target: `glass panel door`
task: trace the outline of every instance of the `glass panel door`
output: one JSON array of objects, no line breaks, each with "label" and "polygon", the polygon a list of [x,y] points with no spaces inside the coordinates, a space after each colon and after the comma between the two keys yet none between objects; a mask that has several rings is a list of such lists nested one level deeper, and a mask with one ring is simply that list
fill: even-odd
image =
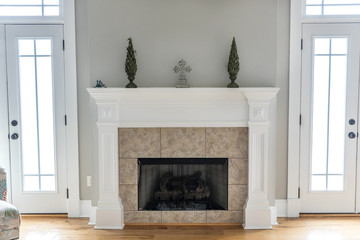
[{"label": "glass panel door", "polygon": [[318,213],[355,212],[355,198],[356,164],[358,108],[358,93],[360,38],[360,24],[303,24],[303,36],[304,46],[302,60],[302,80],[301,111],[302,117],[300,146],[301,144],[300,163],[300,190],[301,212]]},{"label": "glass panel door", "polygon": [[66,178],[65,122],[64,75],[62,42],[63,28],[59,25],[26,26],[18,25],[8,26],[6,30],[9,106],[11,169],[12,191],[12,200],[22,213],[67,213],[66,189],[67,187]]}]

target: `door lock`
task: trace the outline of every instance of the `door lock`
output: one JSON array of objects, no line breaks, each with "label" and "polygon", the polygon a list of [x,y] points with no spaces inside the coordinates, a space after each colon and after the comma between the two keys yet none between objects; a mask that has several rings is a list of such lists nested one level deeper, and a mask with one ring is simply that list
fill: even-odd
[{"label": "door lock", "polygon": [[11,136],[11,139],[14,140],[18,139],[19,135],[17,133],[13,133]]},{"label": "door lock", "polygon": [[357,135],[353,132],[350,132],[348,135],[348,136],[350,139],[354,139],[356,136]]}]

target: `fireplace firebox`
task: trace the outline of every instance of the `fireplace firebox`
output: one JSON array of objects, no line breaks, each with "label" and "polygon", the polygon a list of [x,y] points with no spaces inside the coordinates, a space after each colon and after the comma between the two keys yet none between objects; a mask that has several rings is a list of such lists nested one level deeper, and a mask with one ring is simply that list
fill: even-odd
[{"label": "fireplace firebox", "polygon": [[143,211],[149,210],[154,211],[168,211],[185,210],[189,211],[210,210],[228,210],[228,158],[138,158],[139,169],[138,194],[138,210]]}]

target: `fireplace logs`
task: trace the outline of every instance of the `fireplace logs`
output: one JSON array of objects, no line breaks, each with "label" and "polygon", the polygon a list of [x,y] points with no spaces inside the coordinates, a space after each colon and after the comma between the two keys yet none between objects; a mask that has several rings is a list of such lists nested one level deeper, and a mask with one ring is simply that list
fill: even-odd
[{"label": "fireplace logs", "polygon": [[160,201],[171,201],[194,200],[206,200],[210,198],[211,193],[210,189],[206,184],[201,178],[201,172],[197,172],[190,176],[178,177],[174,177],[172,173],[168,172],[162,176],[159,182],[159,190],[155,192],[155,200]]}]

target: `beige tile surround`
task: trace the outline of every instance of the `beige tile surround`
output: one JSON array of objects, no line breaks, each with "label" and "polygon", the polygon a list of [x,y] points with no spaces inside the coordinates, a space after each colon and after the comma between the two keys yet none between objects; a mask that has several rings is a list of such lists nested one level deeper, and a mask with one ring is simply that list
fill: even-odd
[{"label": "beige tile surround", "polygon": [[[247,195],[248,173],[248,128],[119,128],[119,190],[124,209],[124,213],[125,223],[241,223],[243,219],[243,208]],[[214,158],[213,157],[229,158],[228,201],[228,210],[224,211],[137,211],[138,192],[137,188],[138,174],[137,158],[142,157],[165,157],[169,158],[190,157]]]}]

